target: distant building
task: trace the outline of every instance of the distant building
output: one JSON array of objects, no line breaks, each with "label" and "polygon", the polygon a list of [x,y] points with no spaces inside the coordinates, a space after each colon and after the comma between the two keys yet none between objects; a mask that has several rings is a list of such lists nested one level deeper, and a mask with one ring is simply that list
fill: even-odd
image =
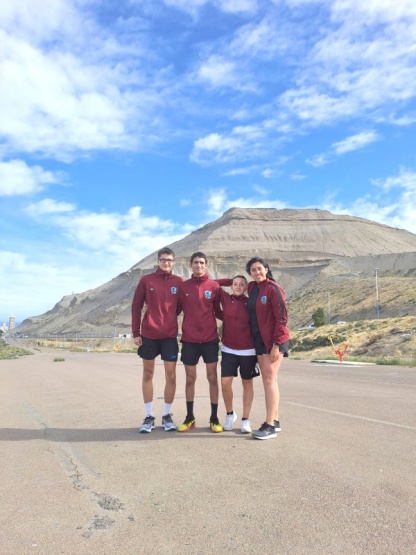
[{"label": "distant building", "polygon": [[4,333],[6,333],[8,330],[7,322],[6,324],[4,321],[0,327],[0,330]]},{"label": "distant building", "polygon": [[10,315],[9,320],[9,331],[11,331],[15,328],[16,320],[15,322],[15,317],[14,315]]}]

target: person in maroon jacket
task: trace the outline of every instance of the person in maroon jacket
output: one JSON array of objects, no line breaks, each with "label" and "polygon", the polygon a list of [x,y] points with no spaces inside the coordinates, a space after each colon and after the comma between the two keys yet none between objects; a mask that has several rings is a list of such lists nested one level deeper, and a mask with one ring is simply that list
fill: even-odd
[{"label": "person in maroon jacket", "polygon": [[210,279],[207,272],[208,260],[205,254],[201,252],[196,252],[191,256],[190,265],[193,274],[190,279],[183,281],[179,289],[178,312],[183,311],[181,360],[185,366],[186,378],[186,398],[187,412],[185,420],[178,428],[178,432],[185,432],[195,427],[194,405],[196,372],[197,364],[201,355],[206,365],[206,373],[209,384],[209,389],[211,405],[210,427],[213,432],[223,432],[218,420],[218,403],[219,391],[217,369],[219,342],[216,318],[216,314],[220,314],[220,285],[215,281]]},{"label": "person in maroon jacket", "polygon": [[268,439],[276,437],[276,432],[281,431],[278,414],[279,392],[277,381],[277,376],[283,357],[288,357],[289,339],[287,308],[283,290],[274,280],[268,264],[264,259],[255,256],[246,264],[246,270],[255,281],[249,283],[248,288],[249,297],[247,305],[250,316],[251,329],[255,339],[255,348],[261,372],[265,394],[266,414],[266,419],[259,429],[252,434],[255,439]]},{"label": "person in maroon jacket", "polygon": [[[153,405],[153,380],[155,365],[155,359],[159,354],[164,362],[165,373],[164,408],[162,418],[162,426],[166,432],[177,430],[172,418],[171,409],[176,389],[176,364],[178,356],[178,347],[177,336],[178,332],[177,313],[178,290],[183,278],[172,274],[175,256],[172,249],[165,247],[158,251],[158,269],[153,273],[143,276],[140,280],[136,289],[132,305],[132,329],[134,342],[138,347],[138,354],[143,360],[142,390],[146,416],[139,430],[144,433],[150,433],[155,427],[155,419]],[[142,320],[142,310],[145,306],[145,312]]]},{"label": "person in maroon jacket", "polygon": [[222,393],[227,414],[224,426],[225,431],[232,430],[237,417],[233,409],[233,393],[232,388],[233,378],[237,377],[239,369],[243,387],[243,414],[241,422],[241,433],[252,433],[249,417],[254,397],[253,378],[259,375],[257,360],[254,344],[254,338],[251,331],[249,314],[247,308],[248,299],[245,293],[247,289],[247,279],[240,274],[229,280],[225,278],[217,280],[221,285],[231,285],[232,295],[221,289],[220,296],[223,322],[222,339],[221,381]]}]

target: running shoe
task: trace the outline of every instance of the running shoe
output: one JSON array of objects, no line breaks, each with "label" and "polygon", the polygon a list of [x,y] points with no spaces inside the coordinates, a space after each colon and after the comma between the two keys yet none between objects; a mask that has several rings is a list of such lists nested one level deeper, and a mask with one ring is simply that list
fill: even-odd
[{"label": "running shoe", "polygon": [[211,417],[209,423],[211,430],[215,433],[219,433],[223,431],[223,427],[221,426],[217,417]]},{"label": "running shoe", "polygon": [[150,433],[155,427],[154,420],[155,422],[155,417],[150,415],[147,415],[144,420],[139,430],[140,433]]},{"label": "running shoe", "polygon": [[178,426],[177,431],[180,432],[186,432],[196,427],[195,422],[195,418],[193,417],[186,417],[183,423]]},{"label": "running shoe", "polygon": [[280,432],[281,431],[280,422],[276,420],[274,420],[274,428],[276,432]]},{"label": "running shoe", "polygon": [[169,414],[162,416],[162,427],[163,427],[165,431],[174,431],[178,428],[177,427],[172,418],[172,414]]},{"label": "running shoe", "polygon": [[264,422],[258,430],[252,433],[253,438],[262,440],[274,438],[278,435],[277,434],[275,430],[273,425],[270,425],[266,422]]},{"label": "running shoe", "polygon": [[233,430],[234,424],[237,419],[237,416],[235,412],[234,411],[230,414],[226,414],[226,416],[225,423],[223,428],[225,431],[229,431]]},{"label": "running shoe", "polygon": [[242,419],[241,424],[241,433],[246,434],[251,433],[252,431],[251,425],[249,419]]}]

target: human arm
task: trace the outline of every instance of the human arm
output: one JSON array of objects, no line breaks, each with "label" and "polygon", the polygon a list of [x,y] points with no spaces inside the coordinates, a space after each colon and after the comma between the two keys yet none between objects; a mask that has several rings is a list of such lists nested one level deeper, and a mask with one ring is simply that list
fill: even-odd
[{"label": "human arm", "polygon": [[[143,277],[139,282],[134,295],[132,305],[132,332],[135,345],[141,346],[141,339],[140,335],[142,314],[142,310],[146,299],[146,294],[145,285]],[[140,345],[136,341],[136,339],[140,339]]]},{"label": "human arm", "polygon": [[229,278],[221,278],[214,280],[221,286],[231,286],[233,282],[233,279]]},{"label": "human arm", "polygon": [[274,283],[270,286],[272,287],[271,296],[271,305],[274,317],[274,326],[272,339],[273,343],[272,348],[277,348],[277,353],[279,350],[279,346],[289,340],[289,332],[287,326],[288,319],[287,306],[284,293],[281,287],[277,284]]}]

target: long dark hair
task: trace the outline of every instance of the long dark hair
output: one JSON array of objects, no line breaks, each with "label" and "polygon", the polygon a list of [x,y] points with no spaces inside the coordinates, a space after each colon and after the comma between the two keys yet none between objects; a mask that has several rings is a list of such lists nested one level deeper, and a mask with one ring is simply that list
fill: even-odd
[{"label": "long dark hair", "polygon": [[247,262],[246,267],[246,271],[250,276],[250,270],[252,265],[257,262],[263,265],[264,267],[267,271],[266,277],[274,281],[276,281],[275,280],[270,269],[269,265],[267,261],[260,257],[253,257]]}]

